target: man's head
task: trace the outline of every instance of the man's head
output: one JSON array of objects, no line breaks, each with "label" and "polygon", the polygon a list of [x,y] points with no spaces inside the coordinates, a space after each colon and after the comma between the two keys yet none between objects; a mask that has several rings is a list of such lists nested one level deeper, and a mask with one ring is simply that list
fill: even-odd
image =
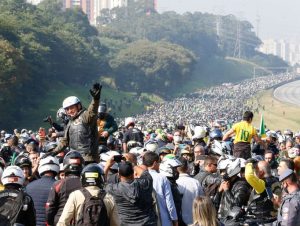
[{"label": "man's head", "polygon": [[107,113],[107,107],[105,103],[101,103],[98,108],[98,117],[101,119],[103,119]]},{"label": "man's head", "polygon": [[177,169],[180,174],[184,173],[188,173],[188,160],[182,157],[180,157],[179,160],[182,164],[181,166],[177,167]]},{"label": "man's head", "polygon": [[271,176],[271,169],[269,163],[265,161],[259,161],[257,164],[255,171],[256,175],[261,179],[266,178]]},{"label": "man's head", "polygon": [[278,175],[280,176],[282,173],[283,172],[287,169],[295,170],[294,169],[294,162],[290,159],[281,159],[281,162],[280,160],[279,165],[277,169],[278,169]]},{"label": "man's head", "polygon": [[272,151],[268,150],[267,150],[264,155],[264,158],[266,162],[271,163],[274,159],[274,155]]},{"label": "man's head", "polygon": [[144,153],[143,158],[143,165],[147,166],[149,168],[153,168],[151,169],[158,170],[159,168],[159,156],[154,152],[150,152],[148,151]]},{"label": "man's head", "polygon": [[253,117],[253,113],[250,111],[245,111],[243,115],[243,120],[248,122],[252,122]]},{"label": "man's head", "polygon": [[194,156],[196,159],[196,157],[201,155],[205,155],[205,150],[203,146],[198,144],[198,146],[197,144],[194,148]]},{"label": "man's head", "polygon": [[290,193],[294,192],[298,187],[297,182],[297,178],[293,170],[289,169],[287,169],[283,171],[279,178],[279,182],[280,181],[283,188],[285,192]]},{"label": "man's head", "polygon": [[290,139],[289,138],[286,142],[286,148],[287,150],[291,149],[294,145],[293,146],[293,141]]},{"label": "man's head", "polygon": [[80,100],[78,98],[74,96],[69,96],[71,97],[67,97],[63,102],[63,108],[64,108],[66,113],[69,117],[73,117],[77,115],[78,113],[82,108],[82,106]]},{"label": "man's head", "polygon": [[131,162],[126,161],[124,162],[120,162],[119,165],[118,173],[121,181],[126,181],[135,179],[134,178],[134,173],[133,166]]},{"label": "man's head", "polygon": [[211,156],[207,156],[204,162],[204,167],[205,171],[212,173],[218,172],[217,171],[217,159],[215,157]]}]

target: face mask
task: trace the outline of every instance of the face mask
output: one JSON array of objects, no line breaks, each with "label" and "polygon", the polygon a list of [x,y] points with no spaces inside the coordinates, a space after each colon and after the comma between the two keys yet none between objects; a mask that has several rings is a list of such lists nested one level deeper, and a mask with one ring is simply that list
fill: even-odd
[{"label": "face mask", "polygon": [[182,140],[183,139],[179,136],[174,136],[173,139],[174,139],[174,143],[180,143]]}]

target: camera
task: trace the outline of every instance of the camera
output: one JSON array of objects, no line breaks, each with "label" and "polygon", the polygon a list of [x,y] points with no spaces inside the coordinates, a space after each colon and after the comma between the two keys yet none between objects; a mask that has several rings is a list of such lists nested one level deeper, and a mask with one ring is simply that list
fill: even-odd
[{"label": "camera", "polygon": [[121,162],[122,159],[124,159],[123,155],[115,155],[114,157],[114,161],[118,163]]},{"label": "camera", "polygon": [[230,179],[230,178],[226,172],[222,177],[222,181],[229,181]]}]

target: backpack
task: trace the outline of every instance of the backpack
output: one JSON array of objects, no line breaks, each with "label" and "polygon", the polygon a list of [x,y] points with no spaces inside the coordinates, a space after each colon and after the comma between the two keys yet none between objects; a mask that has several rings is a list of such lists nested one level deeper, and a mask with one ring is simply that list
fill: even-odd
[{"label": "backpack", "polygon": [[11,226],[15,224],[18,216],[24,204],[24,192],[21,190],[4,190],[0,192],[0,226]]},{"label": "backpack", "polygon": [[92,196],[89,191],[85,188],[79,190],[83,193],[84,197],[85,195],[85,200],[82,206],[82,210],[80,214],[76,223],[77,226],[83,226],[81,225],[90,226],[109,226],[109,220],[107,215],[107,211],[105,205],[103,201],[105,194],[104,192],[99,191],[98,196]]}]

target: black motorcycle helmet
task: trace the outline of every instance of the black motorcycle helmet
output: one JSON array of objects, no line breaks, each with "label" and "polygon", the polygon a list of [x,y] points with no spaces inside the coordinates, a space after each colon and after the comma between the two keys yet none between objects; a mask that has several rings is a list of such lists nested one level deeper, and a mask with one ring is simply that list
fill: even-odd
[{"label": "black motorcycle helmet", "polygon": [[55,142],[50,142],[46,144],[44,148],[45,153],[46,152],[49,152],[56,148],[57,147],[57,143]]},{"label": "black motorcycle helmet", "polygon": [[81,172],[84,166],[84,160],[80,153],[76,151],[69,151],[65,156],[63,160],[63,164],[65,175],[71,174],[80,175]]},{"label": "black motorcycle helmet", "polygon": [[91,163],[85,167],[84,168],[81,173],[81,178],[80,176],[81,183],[83,187],[92,186],[96,186],[102,189],[103,189],[104,185],[104,172],[99,165],[95,163]]},{"label": "black motorcycle helmet", "polygon": [[30,158],[24,155],[20,156],[18,156],[15,161],[15,165],[21,168],[22,170],[24,166],[25,167],[28,167],[30,172],[29,173],[31,176],[32,172],[32,163],[30,159]]}]

